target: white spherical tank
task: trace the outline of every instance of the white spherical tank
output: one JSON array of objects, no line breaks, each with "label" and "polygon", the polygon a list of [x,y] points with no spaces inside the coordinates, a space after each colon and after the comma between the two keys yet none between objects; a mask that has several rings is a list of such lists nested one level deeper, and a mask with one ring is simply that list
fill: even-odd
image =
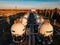
[{"label": "white spherical tank", "polygon": [[42,24],[44,21],[43,17],[41,16],[37,16],[38,19],[37,20],[38,23]]},{"label": "white spherical tank", "polygon": [[23,24],[20,23],[16,23],[12,25],[11,30],[12,35],[21,36],[25,33],[25,28]]},{"label": "white spherical tank", "polygon": [[22,17],[20,19],[21,23],[26,26],[27,25],[27,21],[29,14],[28,12],[27,14],[26,14]]},{"label": "white spherical tank", "polygon": [[53,35],[53,26],[49,23],[44,23],[40,28],[39,33],[45,36],[48,36]]},{"label": "white spherical tank", "polygon": [[27,19],[23,18],[22,19],[22,24],[26,26],[27,24]]}]

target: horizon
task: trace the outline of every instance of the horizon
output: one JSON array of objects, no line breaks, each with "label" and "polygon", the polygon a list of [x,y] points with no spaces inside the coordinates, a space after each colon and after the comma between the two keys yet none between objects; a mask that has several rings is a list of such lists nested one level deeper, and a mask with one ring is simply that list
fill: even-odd
[{"label": "horizon", "polygon": [[0,0],[0,9],[50,9],[59,8],[60,10],[60,0]]}]

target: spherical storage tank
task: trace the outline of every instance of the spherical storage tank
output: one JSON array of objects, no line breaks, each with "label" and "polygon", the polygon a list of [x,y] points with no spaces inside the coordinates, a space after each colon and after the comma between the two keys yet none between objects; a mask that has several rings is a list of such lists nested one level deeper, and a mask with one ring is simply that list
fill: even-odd
[{"label": "spherical storage tank", "polygon": [[25,26],[23,24],[19,23],[16,23],[12,25],[11,30],[12,35],[21,36],[25,33]]},{"label": "spherical storage tank", "polygon": [[44,23],[40,28],[39,33],[45,36],[49,36],[53,35],[53,26],[49,23]]}]

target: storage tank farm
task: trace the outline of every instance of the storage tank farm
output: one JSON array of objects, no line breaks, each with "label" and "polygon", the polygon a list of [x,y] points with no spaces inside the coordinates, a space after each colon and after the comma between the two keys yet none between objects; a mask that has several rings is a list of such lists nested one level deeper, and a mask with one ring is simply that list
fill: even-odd
[{"label": "storage tank farm", "polygon": [[44,44],[49,45],[52,43],[53,43],[53,38],[52,40],[53,34],[53,26],[51,25],[49,20],[44,19],[44,17],[43,16],[39,16],[39,15],[35,13],[35,10],[31,10],[33,11],[29,12],[25,15],[21,17],[21,18],[16,21],[18,21],[17,24],[15,20],[15,22],[11,27],[11,32],[14,44],[15,43],[16,43],[20,44],[26,40],[28,39],[29,40],[28,43],[30,45],[35,45],[36,43],[36,42],[42,45],[46,45]]},{"label": "storage tank farm", "polygon": [[[16,43],[20,44],[20,42],[24,41],[24,40],[26,37],[25,38],[27,30],[26,28],[27,22],[28,15],[29,17],[28,13],[19,19],[15,20],[15,21],[11,28],[12,38],[13,36],[13,42]],[[16,23],[16,21],[17,21],[17,22]]]}]

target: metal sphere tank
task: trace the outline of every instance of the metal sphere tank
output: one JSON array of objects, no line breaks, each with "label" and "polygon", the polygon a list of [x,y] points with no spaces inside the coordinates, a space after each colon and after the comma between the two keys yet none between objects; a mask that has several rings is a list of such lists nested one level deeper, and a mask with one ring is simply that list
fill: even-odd
[{"label": "metal sphere tank", "polygon": [[41,16],[37,16],[38,19],[37,20],[38,23],[42,24],[44,21],[43,17]]},{"label": "metal sphere tank", "polygon": [[53,35],[53,26],[49,23],[47,22],[43,24],[40,28],[39,33],[46,37],[46,36],[50,36]]},{"label": "metal sphere tank", "polygon": [[16,23],[12,25],[11,30],[12,35],[18,36],[22,36],[25,32],[25,26],[23,24],[19,23]]},{"label": "metal sphere tank", "polygon": [[20,22],[24,25],[26,26],[27,25],[27,21],[29,14],[28,12],[27,14],[26,14],[22,17],[20,18]]}]

